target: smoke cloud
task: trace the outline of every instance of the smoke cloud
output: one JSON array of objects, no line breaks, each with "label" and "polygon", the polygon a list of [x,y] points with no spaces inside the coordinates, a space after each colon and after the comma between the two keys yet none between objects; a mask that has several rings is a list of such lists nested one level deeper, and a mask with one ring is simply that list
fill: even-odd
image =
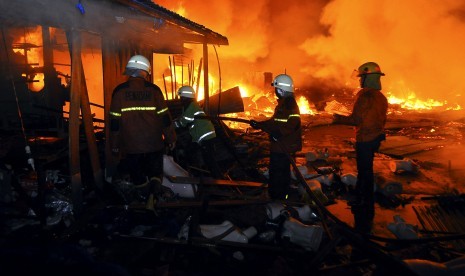
[{"label": "smoke cloud", "polygon": [[398,0],[362,1],[336,0],[332,1],[322,0],[318,1],[292,0],[285,1],[267,0],[249,1],[243,0],[206,0],[174,1],[163,0],[154,2],[177,12],[182,11],[184,16],[229,38],[230,45],[218,50],[222,67],[224,80],[238,76],[239,72],[258,71],[266,71],[278,74],[284,71],[293,76],[297,85],[308,86],[325,83],[329,86],[344,86],[356,84],[350,77],[353,70],[366,61],[376,61],[387,75],[382,79],[384,91],[399,97],[407,97],[414,93],[419,98],[425,99],[446,100],[464,105],[463,98],[465,83],[462,76],[465,53],[462,48],[465,40],[465,4],[459,0],[403,1]]}]

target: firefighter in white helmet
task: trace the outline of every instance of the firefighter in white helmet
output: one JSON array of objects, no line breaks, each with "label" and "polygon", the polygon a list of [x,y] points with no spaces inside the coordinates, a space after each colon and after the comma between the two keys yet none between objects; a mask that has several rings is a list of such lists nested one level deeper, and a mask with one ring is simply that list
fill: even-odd
[{"label": "firefighter in white helmet", "polygon": [[259,122],[251,119],[251,126],[257,129],[261,129],[269,133],[270,139],[270,153],[269,176],[269,183],[268,192],[271,199],[284,199],[288,196],[291,179],[291,164],[288,155],[294,156],[297,151],[302,150],[302,136],[300,112],[294,96],[294,83],[291,77],[286,74],[280,74],[275,77],[271,85],[275,88],[275,93],[278,99],[278,103],[271,118],[265,121]]},{"label": "firefighter in white helmet", "polygon": [[216,139],[216,134],[214,126],[210,120],[194,118],[197,116],[207,116],[196,100],[194,89],[190,86],[186,85],[179,88],[177,93],[181,100],[183,108],[183,112],[179,118],[175,120],[175,125],[180,128],[182,127],[187,128],[191,137],[191,142],[188,148],[187,160],[192,164],[189,165],[205,164],[212,177],[216,178],[220,178],[222,174],[216,160],[215,162],[214,146]]},{"label": "firefighter in white helmet", "polygon": [[366,232],[370,232],[374,216],[374,175],[373,168],[374,154],[378,151],[381,141],[385,140],[385,126],[387,115],[388,101],[381,91],[381,83],[380,78],[385,75],[381,70],[379,65],[374,62],[366,62],[354,71],[359,79],[361,88],[355,98],[355,103],[351,115],[346,116],[334,114],[334,123],[351,125],[355,126],[357,171],[358,171],[357,180],[355,191],[355,200],[348,203],[352,206],[352,210],[355,220],[355,226],[359,231]]},{"label": "firefighter in white helmet", "polygon": [[176,136],[170,113],[160,88],[146,79],[151,72],[151,66],[149,60],[141,55],[135,55],[130,58],[125,69],[124,74],[128,76],[128,80],[114,88],[110,109],[110,144],[113,153],[121,158],[118,167],[119,176],[129,175],[132,182],[139,187],[147,201],[147,207],[152,209],[155,198],[163,191],[162,181],[163,177],[163,157],[165,144],[171,149],[175,148]]}]

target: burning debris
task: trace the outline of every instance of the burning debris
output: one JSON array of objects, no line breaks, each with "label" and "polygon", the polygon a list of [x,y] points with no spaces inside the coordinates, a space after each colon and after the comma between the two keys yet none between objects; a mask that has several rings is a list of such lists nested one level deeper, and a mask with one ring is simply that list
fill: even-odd
[{"label": "burning debris", "polygon": [[[434,267],[456,259],[455,251],[447,250],[447,239],[460,238],[461,229],[440,227],[437,223],[458,218],[445,218],[445,205],[436,210],[432,201],[444,202],[443,196],[425,198],[424,192],[417,189],[426,183],[440,186],[428,172],[442,169],[425,166],[421,160],[392,158],[382,153],[376,157],[378,206],[377,219],[374,235],[363,241],[344,230],[334,231],[352,223],[349,215],[337,210],[344,207],[357,178],[351,153],[351,143],[343,143],[341,139],[347,139],[349,135],[336,138],[342,128],[324,124],[309,127],[304,135],[311,135],[315,138],[296,159],[298,172],[294,170],[295,194],[285,202],[270,202],[261,194],[267,189],[260,182],[230,181],[193,177],[170,157],[166,156],[166,178],[162,183],[176,195],[159,202],[155,213],[147,212],[143,204],[138,203],[131,183],[127,182],[115,187],[115,198],[105,200],[107,207],[99,210],[83,228],[73,229],[78,221],[70,220],[69,190],[69,179],[58,170],[51,170],[46,173],[48,199],[45,199],[47,211],[44,225],[57,235],[78,239],[94,259],[116,262],[133,271],[144,269],[157,269],[167,264],[178,269],[201,270],[191,262],[211,255],[202,248],[215,248],[223,262],[241,262],[241,269],[252,271],[263,268],[266,263],[276,266],[276,256],[281,256],[283,264],[295,274],[313,271],[322,275],[350,267],[359,272],[373,269],[373,262],[379,270],[393,256],[405,260],[406,267],[392,268],[398,270],[418,269],[419,261],[411,258],[413,252],[426,264]],[[370,238],[376,241],[382,237],[386,247],[397,245],[397,240],[408,242],[416,240],[419,246],[410,249],[408,257],[402,250],[379,254],[366,264],[353,265],[348,257],[335,252],[360,248],[375,250],[369,242]],[[237,138],[236,143],[248,145],[242,157],[247,164],[267,162],[264,158],[267,145],[258,131],[254,132],[246,127],[230,129]],[[117,260],[118,247],[130,243],[138,244],[142,242],[156,244],[159,252],[151,252],[152,262],[150,268],[141,260],[133,264]],[[35,199],[38,194],[38,178],[23,178],[19,180],[21,195],[13,200],[14,205],[26,198]],[[25,210],[23,215],[31,216],[28,223],[6,220],[13,229],[9,230],[11,235],[21,229],[42,227],[37,221],[42,214]],[[320,202],[337,217],[332,219],[323,213],[316,202]],[[294,267],[291,263],[311,260],[312,266]],[[434,255],[426,242],[431,243],[431,239],[439,241],[434,250],[440,255]],[[189,265],[177,262],[176,253],[189,258]],[[318,257],[332,242],[335,251]],[[460,207],[461,194],[448,196]],[[352,248],[335,242],[339,239],[347,239]],[[305,124],[320,115],[303,116]],[[322,133],[328,140],[325,145],[316,138]],[[307,187],[300,186],[299,181],[301,175],[305,180]],[[203,259],[203,264],[215,269],[214,264]],[[280,249],[288,253],[285,258],[279,253]],[[235,176],[240,174],[233,169],[229,172]],[[384,147],[390,153],[394,145]],[[170,257],[166,255],[170,250],[176,254]],[[438,190],[429,196],[445,193]],[[266,170],[259,171],[266,179]],[[89,204],[97,199],[89,197]],[[416,213],[413,218],[408,208]],[[312,196],[306,193],[307,188],[312,192]],[[416,223],[415,217],[423,223]],[[263,252],[258,258],[257,251]],[[249,158],[256,155],[255,161]],[[452,266],[448,269],[460,269]]]},{"label": "burning debris", "polygon": [[[422,274],[425,267],[447,273],[463,273],[463,196],[463,145],[464,121],[460,105],[429,99],[423,102],[411,91],[403,98],[389,91],[388,139],[375,157],[376,183],[376,224],[372,233],[357,233],[352,227],[354,218],[346,205],[353,195],[357,177],[351,128],[332,125],[332,114],[349,114],[353,94],[343,85],[326,86],[320,79],[321,88],[295,89],[302,120],[304,147],[293,159],[292,190],[284,201],[271,201],[267,196],[269,139],[265,132],[249,128],[250,120],[263,120],[271,116],[276,103],[275,95],[270,92],[271,72],[250,73],[244,78],[229,78],[227,85],[208,71],[208,44],[228,45],[227,38],[148,1],[117,1],[66,3],[53,3],[63,13],[58,16],[46,6],[53,2],[16,0],[1,9],[2,39],[0,78],[2,89],[0,188],[2,235],[1,265],[9,272],[56,272],[67,274],[78,267],[81,275],[99,269],[119,274],[220,273],[282,274],[289,275],[316,274],[327,275],[349,270],[354,273]],[[221,139],[215,146],[217,161],[225,174],[218,178],[211,177],[202,160],[190,165],[184,161],[191,152],[185,142],[188,138],[180,130],[177,149],[164,155],[164,178],[154,207],[147,208],[142,186],[136,186],[129,177],[112,177],[114,161],[107,153],[105,134],[93,125],[106,122],[95,117],[89,106],[105,110],[105,106],[92,103],[89,96],[95,97],[95,91],[105,91],[102,101],[107,102],[120,76],[121,60],[135,51],[150,53],[157,66],[152,82],[163,83],[164,93],[173,114],[178,114],[180,107],[174,92],[179,85],[191,84],[215,125]],[[43,13],[31,13],[29,21],[9,14],[23,14],[23,8],[30,5]],[[78,33],[63,30],[64,25],[89,32]],[[135,42],[127,45],[120,40],[123,33],[124,40]],[[99,4],[112,5],[112,9],[101,8]],[[199,44],[190,48],[183,46],[193,42]],[[100,18],[98,25],[88,18]],[[104,178],[100,164],[106,165]],[[303,65],[303,72],[314,72]],[[311,52],[306,43],[302,47]]]}]

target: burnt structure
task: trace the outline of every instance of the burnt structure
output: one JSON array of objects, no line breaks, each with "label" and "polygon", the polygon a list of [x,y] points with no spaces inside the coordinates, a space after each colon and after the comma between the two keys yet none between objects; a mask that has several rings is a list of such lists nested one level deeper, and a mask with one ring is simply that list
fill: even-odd
[{"label": "burnt structure", "polygon": [[[0,17],[2,46],[0,52],[1,63],[0,74],[0,104],[2,112],[0,116],[0,125],[3,130],[14,131],[22,131],[26,146],[31,135],[48,135],[68,139],[69,157],[69,172],[73,189],[73,203],[78,214],[82,206],[82,189],[80,152],[83,147],[80,143],[81,132],[85,135],[86,147],[89,153],[93,177],[97,186],[100,187],[104,176],[102,162],[107,167],[114,163],[107,147],[103,155],[98,151],[93,118],[91,110],[82,58],[82,53],[86,51],[101,51],[102,57],[104,112],[106,118],[113,88],[124,79],[122,73],[127,60],[131,55],[140,54],[150,57],[157,53],[181,55],[186,51],[185,44],[203,44],[203,55],[204,89],[208,91],[208,45],[228,45],[227,38],[207,28],[147,0],[58,1],[48,0],[0,1]],[[38,43],[28,43],[18,38],[38,29],[41,36]],[[43,65],[31,60],[29,52],[33,49],[40,49],[39,53],[42,57]],[[59,66],[71,67],[70,75],[61,73]],[[33,92],[32,85],[43,80],[43,87]],[[69,101],[69,116],[64,116],[63,107]],[[54,55],[66,56],[64,62]],[[204,98],[208,102],[208,94]],[[35,78],[40,74],[40,79]]]}]

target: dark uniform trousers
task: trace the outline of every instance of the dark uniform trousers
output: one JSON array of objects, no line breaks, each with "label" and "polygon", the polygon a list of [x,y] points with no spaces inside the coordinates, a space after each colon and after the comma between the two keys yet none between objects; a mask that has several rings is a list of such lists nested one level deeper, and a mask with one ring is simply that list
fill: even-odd
[{"label": "dark uniform trousers", "polygon": [[287,154],[285,153],[271,152],[270,155],[269,180],[268,195],[273,199],[285,199],[289,191],[290,182],[291,178],[290,161]]},{"label": "dark uniform trousers", "polygon": [[161,185],[163,174],[163,151],[159,151],[155,152],[136,154],[127,154],[121,161],[118,166],[118,170],[122,172],[130,175],[131,179],[135,185],[139,185],[147,181],[148,176],[148,180],[152,180],[153,178],[157,178]]},{"label": "dark uniform trousers", "polygon": [[361,203],[361,206],[354,206],[352,210],[354,214],[355,222],[355,227],[364,232],[369,231],[374,218],[374,169],[373,171],[374,155],[379,149],[381,141],[385,139],[385,135],[381,135],[373,141],[367,142],[356,142],[356,156],[358,176],[357,175],[356,194]]}]

